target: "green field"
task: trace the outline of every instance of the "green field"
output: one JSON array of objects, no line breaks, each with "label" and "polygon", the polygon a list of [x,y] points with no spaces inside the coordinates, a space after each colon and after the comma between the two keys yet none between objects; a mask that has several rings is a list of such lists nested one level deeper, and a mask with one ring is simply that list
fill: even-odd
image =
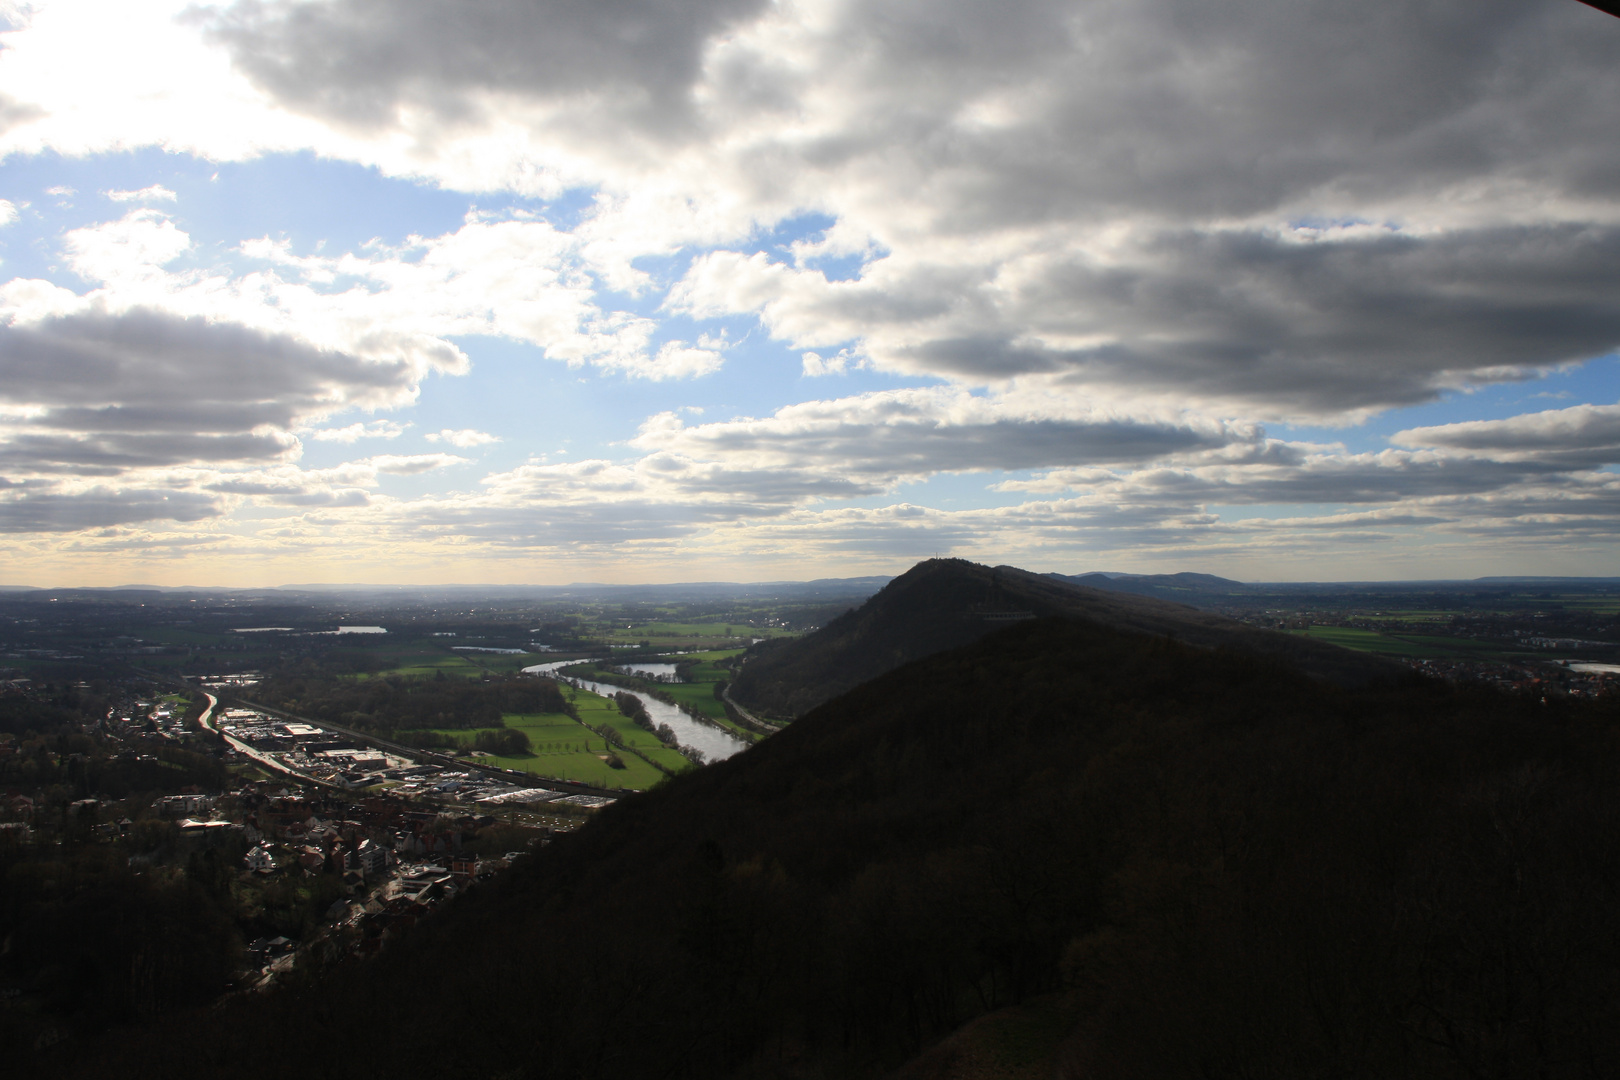
[{"label": "green field", "polygon": [[498,674],[506,674],[515,673],[525,667],[545,662],[549,658],[544,655],[532,653],[515,654],[475,653],[454,653],[455,657],[478,669]]},{"label": "green field", "polygon": [[564,692],[568,695],[578,711],[583,722],[594,727],[612,729],[626,744],[646,757],[672,771],[679,771],[690,765],[689,761],[677,751],[664,747],[654,734],[640,727],[620,711],[613,701],[585,691],[565,688]]},{"label": "green field", "polygon": [[357,649],[345,649],[341,652],[364,653],[390,666],[381,671],[357,674],[351,677],[366,678],[390,675],[413,677],[432,677],[441,671],[448,677],[479,677],[486,673],[510,673],[542,661],[542,656],[533,653],[511,654],[455,652],[450,646],[418,640],[394,642]]},{"label": "green field", "polygon": [[614,644],[631,644],[643,641],[660,648],[670,648],[680,644],[733,642],[740,640],[745,644],[753,638],[795,636],[798,632],[776,627],[753,627],[744,622],[679,622],[654,620],[623,623],[604,622],[586,625],[582,630],[591,637]]},{"label": "green field", "polygon": [[[623,769],[613,769],[600,757],[611,750],[604,740],[564,714],[513,715],[502,717],[507,727],[524,731],[530,739],[531,754],[520,757],[486,757],[478,759],[504,768],[565,780],[577,780],[600,787],[646,790],[662,779],[663,774],[635,755],[619,751],[618,755],[625,765]],[[581,706],[582,717],[588,715]]]},{"label": "green field", "polygon": [[1561,597],[1562,606],[1566,608],[1593,614],[1613,614],[1620,613],[1620,601],[1613,597]]},{"label": "green field", "polygon": [[[664,774],[631,752],[616,751],[625,766],[622,770],[610,767],[601,757],[612,750],[602,738],[563,712],[539,714],[508,714],[503,717],[504,727],[523,731],[530,739],[531,753],[519,757],[485,756],[475,759],[488,764],[558,780],[578,780],[598,787],[646,790],[661,780]],[[624,717],[612,702],[585,691],[570,691],[574,702],[584,722],[599,727],[610,727],[621,735],[626,743],[674,772],[691,765],[680,753],[663,748],[656,738]],[[447,729],[422,729],[469,741],[481,731],[493,731],[499,728]]]},{"label": "green field", "polygon": [[1394,656],[1409,657],[1425,656],[1433,653],[1418,650],[1403,640],[1373,631],[1350,628],[1312,625],[1308,630],[1291,632],[1350,649]]},{"label": "green field", "polygon": [[382,671],[357,673],[349,677],[364,679],[388,676],[431,677],[442,671],[446,677],[474,678],[484,675],[484,669],[455,654],[428,652],[414,652],[400,656],[387,658],[399,665]]},{"label": "green field", "polygon": [[1390,634],[1349,627],[1314,625],[1307,630],[1295,630],[1290,632],[1351,649],[1396,657],[1430,659],[1498,659],[1519,655],[1517,650],[1507,649],[1491,643],[1464,638],[1418,634]]}]

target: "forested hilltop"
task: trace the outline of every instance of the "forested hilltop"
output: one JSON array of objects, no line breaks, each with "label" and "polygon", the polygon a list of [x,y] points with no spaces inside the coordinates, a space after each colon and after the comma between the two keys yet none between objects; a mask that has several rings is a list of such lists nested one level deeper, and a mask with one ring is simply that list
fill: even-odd
[{"label": "forested hilltop", "polygon": [[[79,1076],[174,1077],[398,1076],[575,1078],[880,1076],[912,1061],[910,1075],[949,1077],[966,1062],[1016,1058],[1030,1074],[1075,1077],[1592,1077],[1620,1071],[1620,935],[1611,916],[1620,897],[1620,801],[1614,705],[1473,690],[1417,678],[1341,688],[1267,658],[1069,620],[1024,620],[962,649],[914,662],[824,705],[755,749],[622,803],[368,963],[312,974],[305,985],[115,1040],[73,1060],[38,1053],[30,1068]],[[976,1015],[1020,1037],[933,1045]]]},{"label": "forested hilltop", "polygon": [[1395,676],[1399,669],[1385,660],[1251,626],[1214,614],[1160,599],[1099,590],[1052,575],[1039,575],[1011,566],[990,567],[958,559],[927,559],[891,582],[859,608],[849,610],[804,638],[771,640],[751,647],[729,691],[742,705],[777,719],[789,719],[907,662],[974,641],[1013,621],[1037,617],[1062,617],[1094,625],[1172,636],[1198,645],[1231,647],[1280,658],[1330,680],[1350,684]]}]

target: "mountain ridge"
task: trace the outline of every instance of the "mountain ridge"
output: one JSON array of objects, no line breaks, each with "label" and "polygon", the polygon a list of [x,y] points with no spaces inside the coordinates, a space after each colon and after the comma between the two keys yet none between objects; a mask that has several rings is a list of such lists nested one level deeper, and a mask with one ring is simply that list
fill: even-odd
[{"label": "mountain ridge", "polygon": [[1042,575],[1011,566],[989,567],[959,559],[931,559],[918,564],[857,607],[802,638],[761,643],[750,649],[729,691],[742,706],[778,719],[788,719],[910,661],[975,641],[1003,623],[1027,617],[1065,617],[1123,630],[1171,636],[1205,647],[1225,647],[1284,659],[1331,681],[1350,684],[1395,676],[1400,669],[1391,662],[1291,635],[1255,628],[1212,613],[1151,596],[1090,587],[1059,576]]}]

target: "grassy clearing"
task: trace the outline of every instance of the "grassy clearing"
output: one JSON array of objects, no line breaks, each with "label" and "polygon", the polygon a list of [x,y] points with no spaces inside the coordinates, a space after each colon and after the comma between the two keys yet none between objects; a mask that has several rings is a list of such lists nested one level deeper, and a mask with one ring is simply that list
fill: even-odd
[{"label": "grassy clearing", "polygon": [[1308,631],[1291,631],[1346,648],[1398,657],[1440,659],[1500,659],[1520,655],[1521,651],[1471,639],[1421,634],[1388,634],[1356,628],[1329,626],[1311,626]]},{"label": "grassy clearing", "polygon": [[595,727],[611,729],[629,746],[647,758],[672,771],[680,771],[692,763],[677,751],[664,747],[656,736],[637,725],[620,711],[615,703],[608,699],[582,690],[567,691],[583,721]]},{"label": "grassy clearing", "polygon": [[383,654],[381,658],[399,665],[383,671],[356,674],[349,677],[362,679],[395,676],[430,678],[442,672],[447,677],[471,678],[483,676],[484,670],[459,655],[443,652],[415,650],[406,651],[402,650],[392,655]]},{"label": "grassy clearing", "polygon": [[585,691],[575,690],[569,693],[583,723],[592,727],[610,729],[624,741],[625,745],[641,750],[662,748],[662,744],[655,735],[640,727],[620,711],[615,703],[607,699]]},{"label": "grassy clearing", "polygon": [[449,646],[416,642],[395,644],[361,651],[393,666],[381,671],[348,676],[355,678],[371,678],[395,675],[400,676],[430,678],[441,672],[447,677],[474,678],[489,674],[509,674],[545,660],[543,656],[531,653],[513,654],[454,652]]},{"label": "grassy clearing", "polygon": [[1308,630],[1292,632],[1346,648],[1385,655],[1407,657],[1418,657],[1450,654],[1451,650],[1419,647],[1407,640],[1367,630],[1353,628],[1313,625]]},{"label": "grassy clearing", "polygon": [[[477,758],[479,762],[549,778],[580,781],[597,787],[646,790],[663,776],[651,765],[632,754],[617,752],[626,768],[613,769],[602,758],[612,750],[603,739],[564,713],[540,714],[505,714],[504,727],[523,731],[530,739],[531,753],[520,756],[489,756]],[[600,726],[598,716],[606,711],[595,705],[587,713],[588,697],[617,713],[617,708],[600,698],[580,692],[577,705],[583,717]],[[500,731],[500,727],[465,729],[422,729],[470,741],[481,731]],[[663,755],[655,755],[672,770],[689,764],[677,754],[671,762]],[[656,746],[657,740],[646,736]]]},{"label": "grassy clearing", "polygon": [[717,645],[737,642],[746,643],[755,638],[795,636],[800,632],[776,627],[753,627],[744,622],[720,623],[702,622],[698,623],[653,620],[633,623],[605,622],[586,624],[582,629],[582,634],[596,640],[612,644],[638,644],[644,641],[655,648],[671,648],[706,644]]},{"label": "grassy clearing", "polygon": [[757,734],[731,721],[722,702],[714,695],[714,684],[722,680],[729,680],[733,674],[727,669],[719,666],[719,661],[727,660],[740,654],[743,650],[734,649],[709,652],[686,658],[702,661],[691,672],[691,682],[665,687],[676,701],[711,718],[731,732],[751,742],[758,738]]},{"label": "grassy clearing", "polygon": [[713,694],[713,681],[708,682],[665,685],[661,685],[659,689],[666,692],[679,703],[697,711],[710,718],[729,725],[723,705]]},{"label": "grassy clearing", "polygon": [[1613,597],[1590,598],[1570,597],[1562,597],[1561,602],[1563,607],[1592,614],[1613,614],[1620,613],[1620,600]]},{"label": "grassy clearing", "polygon": [[485,757],[480,760],[506,768],[559,779],[578,780],[600,787],[611,788],[619,787],[645,790],[658,782],[663,774],[642,759],[622,751],[617,752],[625,767],[620,769],[611,768],[601,756],[614,751],[604,740],[563,714],[542,714],[535,716],[510,715],[504,718],[508,727],[522,730],[529,735],[532,749],[529,755],[514,757]]}]

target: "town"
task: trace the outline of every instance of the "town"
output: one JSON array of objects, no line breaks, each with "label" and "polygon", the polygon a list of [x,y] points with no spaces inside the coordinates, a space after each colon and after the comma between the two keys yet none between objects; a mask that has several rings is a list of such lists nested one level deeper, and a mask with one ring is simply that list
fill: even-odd
[{"label": "town", "polygon": [[[0,731],[0,849],[11,868],[37,867],[45,878],[61,869],[172,884],[187,879],[205,884],[219,912],[235,923],[241,945],[229,990],[264,989],[308,956],[369,955],[399,933],[615,800],[566,783],[543,787],[493,779],[479,769],[368,748],[352,737],[248,709],[222,707],[214,694],[253,685],[242,676],[198,680],[200,693],[175,690],[170,682],[132,674],[110,682],[61,685],[14,677],[3,688],[14,730]],[[32,901],[52,904],[54,891],[43,886]],[[31,900],[12,893],[13,905]]]}]

